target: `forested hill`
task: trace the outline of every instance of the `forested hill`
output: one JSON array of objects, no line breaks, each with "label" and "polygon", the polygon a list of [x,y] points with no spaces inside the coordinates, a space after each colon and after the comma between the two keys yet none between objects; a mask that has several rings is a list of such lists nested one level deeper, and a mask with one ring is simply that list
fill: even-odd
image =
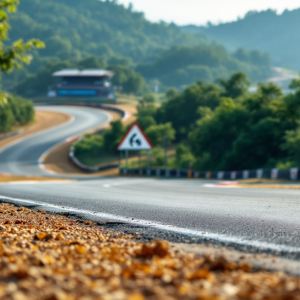
[{"label": "forested hill", "polygon": [[[175,25],[169,25],[162,23],[151,23],[145,19],[143,13],[133,11],[132,7],[125,7],[114,1],[82,0],[21,0],[17,14],[11,16],[11,22],[12,30],[10,34],[11,40],[15,40],[19,38],[27,39],[33,37],[43,40],[46,44],[46,49],[39,51],[41,57],[50,57],[55,56],[61,59],[73,57],[77,59],[89,55],[101,56],[104,55],[113,55],[130,57],[136,62],[142,61],[149,58],[162,51],[174,45],[192,45],[201,43],[204,39],[187,34],[181,33],[180,28]],[[36,67],[37,62],[32,64],[32,68]]]},{"label": "forested hill", "polygon": [[199,34],[204,34],[208,37],[214,39],[223,44],[231,51],[241,47],[248,49],[257,49],[268,52],[271,56],[273,65],[283,66],[298,71],[300,68],[300,58],[299,54],[300,40],[299,30],[300,26],[300,9],[290,11],[286,10],[282,14],[278,15],[275,11],[271,10],[260,12],[250,11],[245,17],[234,22],[226,23],[215,26],[200,27],[192,26],[186,26],[182,28],[183,32]]},{"label": "forested hill", "polygon": [[[202,34],[183,33],[180,28],[174,24],[158,23],[153,23],[145,19],[143,13],[135,11],[132,6],[126,7],[119,4],[114,0],[101,1],[97,0],[20,0],[20,4],[17,14],[11,14],[11,25],[10,40],[14,41],[20,38],[26,40],[32,37],[40,39],[45,42],[47,48],[33,51],[34,61],[22,71],[16,71],[2,79],[2,85],[8,90],[19,90],[19,83],[26,81],[21,87],[22,96],[34,95],[32,91],[36,91],[36,82],[41,80],[35,76],[34,82],[31,76],[43,73],[49,79],[52,71],[62,63],[71,68],[80,66],[80,62],[92,57],[91,61],[98,61],[99,66],[111,68],[117,72],[116,77],[120,79],[124,69],[117,68],[120,72],[116,71],[116,65],[128,68],[127,73],[133,75],[132,71],[136,71],[142,75],[151,86],[153,80],[158,80],[163,88],[170,86],[180,87],[184,85],[188,85],[198,80],[210,82],[222,77],[227,78],[235,71],[244,71],[252,81],[262,81],[271,75],[270,61],[268,55],[258,51],[228,53],[224,47],[215,43],[211,44]],[[45,81],[38,93],[46,93]],[[89,69],[97,65],[88,65]],[[124,86],[118,81],[117,85]],[[123,84],[127,79],[122,80]]]}]

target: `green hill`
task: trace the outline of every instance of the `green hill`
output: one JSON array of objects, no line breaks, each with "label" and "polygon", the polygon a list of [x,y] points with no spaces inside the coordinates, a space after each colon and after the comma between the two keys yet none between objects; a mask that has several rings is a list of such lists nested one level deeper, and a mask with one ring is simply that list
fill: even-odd
[{"label": "green hill", "polygon": [[[79,59],[85,56],[95,55],[96,56],[108,55],[109,56],[113,55],[129,57],[136,61],[142,61],[149,58],[173,45],[192,45],[200,43],[204,41],[204,39],[181,33],[180,28],[172,24],[168,25],[163,23],[151,23],[145,19],[143,13],[132,11],[131,7],[127,8],[122,5],[118,5],[116,1],[78,0],[21,0],[17,14],[11,16],[11,22],[12,30],[10,34],[12,41],[21,38],[26,39],[33,36],[42,40],[47,44],[46,49],[39,51],[39,59],[55,56],[61,59],[73,57]],[[33,70],[37,63],[32,65]]]},{"label": "green hill", "polygon": [[[260,59],[259,65],[253,60],[231,55],[222,46],[215,44],[210,44],[203,34],[197,34],[183,33],[180,28],[174,24],[158,23],[153,23],[145,19],[144,14],[133,10],[132,6],[126,7],[117,3],[117,1],[79,0],[21,0],[17,14],[11,15],[11,25],[10,40],[16,40],[20,38],[26,40],[33,37],[43,40],[46,45],[45,49],[33,51],[34,59],[32,64],[21,71],[17,71],[3,79],[3,87],[8,91],[26,79],[26,84],[16,90],[22,90],[22,95],[32,95],[38,93],[35,88],[38,77],[33,81],[32,76],[43,69],[49,71],[53,66],[58,65],[62,62],[70,67],[77,67],[79,62],[90,57],[97,57],[103,67],[124,66],[140,73],[149,81],[154,80],[159,80],[163,86],[179,86],[191,84],[197,80],[212,81],[220,77],[229,77],[233,72],[242,70],[254,81],[262,80],[268,77],[271,72],[269,59],[267,55],[260,53],[256,53]],[[246,52],[245,56],[250,57],[251,53]],[[25,85],[29,90],[24,90]]]},{"label": "green hill", "polygon": [[241,48],[250,49],[258,49],[269,53],[271,57],[273,65],[289,68],[298,71],[300,68],[300,57],[298,51],[300,44],[300,37],[298,32],[300,25],[300,9],[290,11],[286,10],[280,15],[272,10],[268,10],[260,12],[251,11],[242,19],[232,22],[221,24],[215,26],[210,24],[206,27],[188,26],[181,27],[184,33],[192,33],[196,36],[205,34],[209,38],[217,41],[223,44],[231,51]]}]

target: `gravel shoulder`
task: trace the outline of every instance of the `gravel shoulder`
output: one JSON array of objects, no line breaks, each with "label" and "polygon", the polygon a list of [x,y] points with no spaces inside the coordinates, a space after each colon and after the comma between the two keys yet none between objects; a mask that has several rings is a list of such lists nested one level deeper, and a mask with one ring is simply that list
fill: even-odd
[{"label": "gravel shoulder", "polygon": [[59,299],[108,299],[130,300],[159,299],[296,299],[300,299],[300,278],[281,272],[270,272],[256,269],[245,261],[230,260],[220,253],[214,253],[209,246],[199,254],[189,253],[165,241],[153,241],[145,243],[137,232],[131,235],[108,229],[93,223],[58,215],[48,215],[43,210],[35,211],[28,208],[18,207],[8,204],[0,204],[0,297],[4,299]]}]

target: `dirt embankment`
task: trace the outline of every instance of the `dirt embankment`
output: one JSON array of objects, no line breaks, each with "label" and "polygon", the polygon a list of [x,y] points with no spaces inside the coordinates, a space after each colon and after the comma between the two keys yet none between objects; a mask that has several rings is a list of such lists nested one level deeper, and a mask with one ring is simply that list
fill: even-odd
[{"label": "dirt embankment", "polygon": [[[35,112],[35,122],[27,125],[23,127],[24,131],[20,134],[5,139],[0,141],[0,150],[14,142],[18,140],[26,137],[30,135],[62,124],[70,120],[71,116],[61,113],[49,111],[39,111],[41,110]],[[56,180],[52,179],[37,177],[17,176],[9,174],[4,174],[0,172],[0,182],[23,181],[33,180],[35,181]]]},{"label": "dirt embankment", "polygon": [[39,111],[41,110],[35,112],[35,122],[31,124],[29,124],[23,127],[24,131],[20,134],[15,136],[10,137],[0,141],[0,149],[1,149],[6,146],[19,139],[23,138],[27,136],[52,127],[57,126],[70,120],[71,116],[62,113],[46,111]]},{"label": "dirt embankment", "polygon": [[[81,169],[75,166],[69,159],[69,154],[70,148],[75,141],[69,141],[59,146],[55,149],[46,157],[44,161],[44,165],[46,169],[55,173],[59,175],[59,174],[80,175],[84,174],[91,177],[104,176],[114,176],[118,175],[118,169],[108,170],[109,171],[100,172],[89,174],[84,173]],[[124,124],[128,124],[134,121],[135,119],[136,110],[135,105],[129,104],[122,104],[118,105],[113,106],[120,109],[121,109],[127,113],[127,117],[124,121]],[[112,117],[112,121],[117,120],[121,118],[121,114],[107,109],[107,111]],[[107,127],[108,126],[103,126],[96,129],[97,130]],[[109,105],[106,106],[109,107]]]}]

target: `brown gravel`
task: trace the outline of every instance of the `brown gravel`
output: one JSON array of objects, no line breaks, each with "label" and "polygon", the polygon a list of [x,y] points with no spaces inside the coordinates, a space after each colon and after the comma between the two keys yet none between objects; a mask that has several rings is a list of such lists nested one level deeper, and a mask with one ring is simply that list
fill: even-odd
[{"label": "brown gravel", "polygon": [[270,273],[263,271],[253,271],[250,265],[226,260],[224,257],[215,257],[208,255],[195,255],[176,250],[163,241],[154,241],[148,244],[139,243],[131,236],[108,230],[88,222],[73,220],[63,216],[49,215],[42,211],[36,212],[24,207],[18,208],[8,204],[0,204],[0,299],[17,300],[30,299],[65,300],[78,299],[82,300],[97,299],[132,300],[155,299],[198,299],[242,299],[287,300],[300,299],[300,278],[282,273]]}]

